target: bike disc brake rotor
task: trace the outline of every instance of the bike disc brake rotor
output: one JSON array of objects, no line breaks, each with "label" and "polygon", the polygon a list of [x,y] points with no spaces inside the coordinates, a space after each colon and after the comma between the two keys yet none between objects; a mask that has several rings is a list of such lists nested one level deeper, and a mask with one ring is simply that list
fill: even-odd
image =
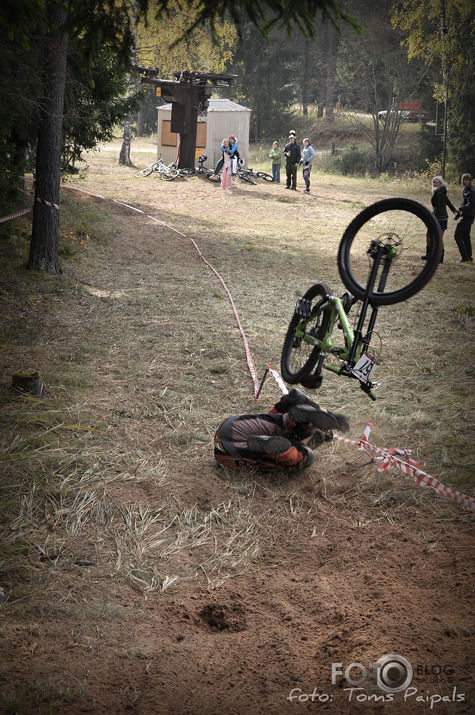
[{"label": "bike disc brake rotor", "polygon": [[354,277],[362,286],[366,285],[369,274],[373,266],[372,250],[367,247],[371,245],[383,244],[384,248],[373,292],[378,292],[379,281],[386,262],[391,261],[391,266],[387,276],[384,292],[392,292],[400,290],[412,282],[424,267],[422,256],[426,255],[426,227],[419,217],[406,211],[395,209],[377,215],[363,225],[354,238],[350,250],[349,260]]}]

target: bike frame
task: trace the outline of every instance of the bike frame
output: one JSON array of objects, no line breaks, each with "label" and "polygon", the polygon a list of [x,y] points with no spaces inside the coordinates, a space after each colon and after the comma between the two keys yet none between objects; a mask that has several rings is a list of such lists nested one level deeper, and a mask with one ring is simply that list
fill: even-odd
[{"label": "bike frame", "polygon": [[[363,338],[363,330],[368,308],[363,308],[360,314],[357,327],[354,332],[348,318],[342,299],[335,296],[329,296],[321,301],[311,315],[300,323],[295,332],[296,337],[321,350],[317,365],[313,373],[314,378],[318,379],[321,375],[322,369],[341,375],[359,380],[361,388],[369,395],[372,400],[376,400],[376,397],[372,391],[373,383],[363,379],[353,372],[354,367],[364,352],[368,349],[371,339],[378,310],[377,306],[372,308],[367,331]],[[306,333],[305,328],[308,323],[315,319],[317,312],[322,314],[326,311],[330,311],[329,321],[325,336],[321,339]],[[336,344],[332,338],[336,325],[344,337],[344,346]],[[325,362],[327,355],[333,355],[343,363],[340,367]]]},{"label": "bike frame", "polygon": [[[325,369],[334,373],[359,380],[361,389],[373,400],[377,400],[372,390],[373,384],[368,378],[368,373],[360,370],[357,374],[354,370],[357,362],[368,348],[371,340],[378,311],[378,307],[373,304],[371,300],[379,267],[383,262],[383,268],[378,284],[378,291],[383,291],[386,283],[392,259],[396,254],[393,247],[373,241],[370,246],[368,253],[373,260],[373,264],[368,280],[356,329],[353,331],[343,304],[342,299],[334,296],[328,296],[317,304],[309,317],[304,319],[296,328],[295,336],[320,349],[320,353],[316,368],[313,373],[313,380],[317,382],[321,380],[321,371]],[[330,310],[329,323],[323,340],[307,334],[304,327],[318,315]],[[338,346],[332,342],[332,335],[338,320],[338,327],[344,335],[345,347]],[[333,355],[343,362],[342,366],[338,367],[324,362],[328,353]],[[366,333],[363,337],[364,326],[369,308],[371,310]],[[368,357],[368,363],[374,363],[373,359]],[[300,308],[298,301],[296,311]]]}]

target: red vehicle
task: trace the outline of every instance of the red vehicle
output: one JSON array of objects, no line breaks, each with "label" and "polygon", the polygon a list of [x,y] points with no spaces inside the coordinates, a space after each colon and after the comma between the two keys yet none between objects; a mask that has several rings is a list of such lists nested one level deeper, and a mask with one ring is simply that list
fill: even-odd
[{"label": "red vehicle", "polygon": [[[402,120],[409,121],[429,121],[429,115],[422,110],[420,102],[416,100],[409,100],[399,102],[399,109],[397,110],[400,115]],[[388,115],[387,109],[382,111],[378,112],[378,119],[382,121],[385,120]],[[393,114],[397,111],[392,107],[388,114]]]}]

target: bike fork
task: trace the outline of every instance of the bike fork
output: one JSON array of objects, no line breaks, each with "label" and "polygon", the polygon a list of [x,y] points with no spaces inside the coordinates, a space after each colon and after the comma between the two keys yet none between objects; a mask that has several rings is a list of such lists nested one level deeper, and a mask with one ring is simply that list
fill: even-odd
[{"label": "bike fork", "polygon": [[[354,339],[347,363],[350,368],[354,367],[356,360],[356,353],[361,341],[365,347],[369,347],[378,311],[378,306],[372,305],[372,297],[377,274],[385,247],[379,244],[372,256],[374,262],[371,270],[366,289],[361,312],[357,327],[354,333]],[[385,260],[378,285],[378,292],[383,292],[387,280],[390,264],[390,260]],[[364,322],[366,318],[367,311],[370,306],[372,306],[372,311],[368,325],[366,336],[363,337]]]}]

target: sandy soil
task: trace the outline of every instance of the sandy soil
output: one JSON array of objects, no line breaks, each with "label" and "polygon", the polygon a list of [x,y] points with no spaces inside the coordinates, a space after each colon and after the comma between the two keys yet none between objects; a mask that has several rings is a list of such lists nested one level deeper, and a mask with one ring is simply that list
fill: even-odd
[{"label": "sandy soil", "polygon": [[[48,297],[49,323],[37,328],[35,344],[22,347],[49,379],[49,394],[71,411],[71,421],[97,425],[89,434],[64,430],[59,439],[76,439],[77,464],[62,463],[55,490],[36,519],[11,528],[8,538],[31,549],[27,567],[7,573],[0,582],[8,598],[0,610],[3,621],[0,637],[3,713],[167,713],[181,715],[324,713],[474,713],[474,595],[473,518],[468,509],[420,488],[398,473],[383,474],[369,467],[365,455],[340,444],[325,445],[311,470],[294,474],[226,474],[212,462],[211,437],[220,419],[237,411],[256,411],[239,333],[220,282],[202,261],[190,239],[196,240],[205,258],[222,271],[250,327],[250,342],[260,366],[266,358],[266,335],[254,321],[249,279],[262,220],[271,216],[284,225],[290,214],[276,215],[281,208],[299,219],[304,237],[308,198],[298,195],[281,205],[282,186],[235,187],[231,197],[218,196],[219,189],[198,177],[173,186],[153,177],[140,183],[130,170],[114,166],[98,187],[92,175],[77,187],[106,196],[105,200],[72,190],[67,192],[114,215],[118,229],[111,245],[86,254],[83,262],[67,270],[61,290]],[[274,277],[283,296],[264,309],[270,325],[281,325],[288,309],[291,279],[277,261],[292,271],[292,252],[276,226]],[[402,656],[411,662],[415,677],[404,692],[391,694],[373,683],[371,665],[387,654],[399,667]],[[312,199],[320,208],[323,226],[325,211],[341,211],[341,187],[316,185]],[[73,522],[73,497],[87,492],[94,494],[94,508]],[[348,201],[371,201],[373,187],[364,195],[356,185],[347,187]],[[360,435],[368,415],[354,413],[352,437]],[[280,397],[276,386],[267,386],[261,410]],[[21,407],[3,386],[2,395],[13,417]],[[19,355],[15,346],[1,367],[8,374]],[[66,383],[61,372],[66,362],[77,383]],[[82,492],[72,490],[71,474],[80,475]],[[349,409],[349,397],[338,395],[338,409]],[[112,197],[141,209],[144,215],[113,202]],[[177,537],[162,545],[160,529]],[[232,266],[222,255],[232,250]],[[262,321],[264,285],[259,300]],[[66,454],[68,442],[57,444]]]}]

